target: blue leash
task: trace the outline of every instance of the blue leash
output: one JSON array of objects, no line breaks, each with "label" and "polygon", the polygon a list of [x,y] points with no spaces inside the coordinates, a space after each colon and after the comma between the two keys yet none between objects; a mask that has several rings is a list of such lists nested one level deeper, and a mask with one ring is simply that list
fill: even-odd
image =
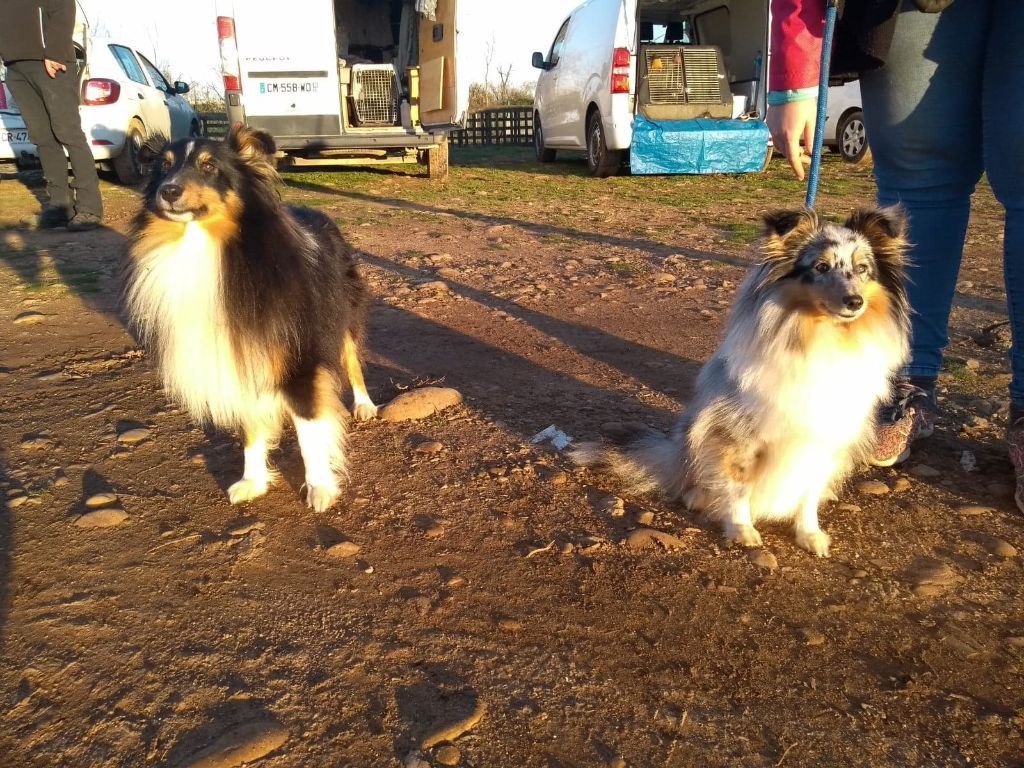
[{"label": "blue leash", "polygon": [[807,208],[814,209],[818,188],[827,106],[831,52],[838,8],[838,0],[827,0],[824,32],[823,36],[820,69],[817,111],[810,167],[805,202]]}]

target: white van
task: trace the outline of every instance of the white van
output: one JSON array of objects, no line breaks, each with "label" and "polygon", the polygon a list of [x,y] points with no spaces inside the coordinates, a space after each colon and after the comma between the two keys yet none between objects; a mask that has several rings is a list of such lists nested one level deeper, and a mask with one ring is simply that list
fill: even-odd
[{"label": "white van", "polygon": [[589,0],[576,8],[561,26],[547,55],[533,53],[533,65],[541,69],[535,96],[535,145],[539,161],[550,162],[558,149],[584,150],[592,174],[606,177],[617,170],[633,140],[635,115],[654,121],[705,119],[763,119],[766,93],[764,76],[769,34],[767,0]]},{"label": "white van", "polygon": [[431,179],[447,176],[448,132],[464,124],[469,85],[457,77],[458,0],[289,0],[286,12],[277,13],[258,0],[218,0],[218,27],[228,118],[268,132],[274,137],[282,165],[426,161]]}]

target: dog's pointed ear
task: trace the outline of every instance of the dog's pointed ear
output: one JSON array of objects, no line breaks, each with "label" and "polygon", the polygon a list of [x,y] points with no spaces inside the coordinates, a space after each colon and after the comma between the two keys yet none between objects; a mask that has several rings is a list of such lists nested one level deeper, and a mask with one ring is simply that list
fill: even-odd
[{"label": "dog's pointed ear", "polygon": [[846,227],[862,234],[874,245],[876,240],[881,239],[892,241],[905,241],[907,230],[907,218],[904,210],[899,204],[891,207],[870,209],[866,208],[855,211],[845,223]]},{"label": "dog's pointed ear", "polygon": [[763,217],[765,225],[765,235],[769,238],[784,238],[793,231],[801,227],[811,230],[818,226],[818,217],[814,211],[805,208],[797,210],[783,210],[766,213]]},{"label": "dog's pointed ear", "polygon": [[240,124],[236,124],[229,130],[227,141],[230,147],[247,163],[270,162],[276,150],[273,138],[268,134],[262,131],[252,129]]}]

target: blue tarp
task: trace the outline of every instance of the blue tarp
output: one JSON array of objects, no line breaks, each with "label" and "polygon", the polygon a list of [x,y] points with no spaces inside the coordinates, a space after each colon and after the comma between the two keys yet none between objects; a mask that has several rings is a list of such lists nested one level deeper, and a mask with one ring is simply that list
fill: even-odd
[{"label": "blue tarp", "polygon": [[634,121],[630,157],[631,174],[728,174],[760,172],[764,164],[769,136],[769,132],[764,122],[757,120],[698,119],[674,121],[652,121],[638,114]]}]

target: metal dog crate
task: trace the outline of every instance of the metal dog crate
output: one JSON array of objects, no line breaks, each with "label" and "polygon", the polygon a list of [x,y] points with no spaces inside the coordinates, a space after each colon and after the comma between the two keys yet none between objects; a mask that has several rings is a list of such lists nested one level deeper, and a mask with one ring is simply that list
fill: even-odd
[{"label": "metal dog crate", "polygon": [[352,98],[354,109],[354,115],[358,124],[366,126],[389,126],[398,125],[400,118],[400,109],[399,104],[400,86],[395,68],[390,64],[357,64],[352,66]]},{"label": "metal dog crate", "polygon": [[730,118],[732,114],[732,97],[726,79],[724,64],[721,53],[715,46],[645,45],[641,50],[640,65],[639,110],[649,119],[689,119],[699,117]]}]

